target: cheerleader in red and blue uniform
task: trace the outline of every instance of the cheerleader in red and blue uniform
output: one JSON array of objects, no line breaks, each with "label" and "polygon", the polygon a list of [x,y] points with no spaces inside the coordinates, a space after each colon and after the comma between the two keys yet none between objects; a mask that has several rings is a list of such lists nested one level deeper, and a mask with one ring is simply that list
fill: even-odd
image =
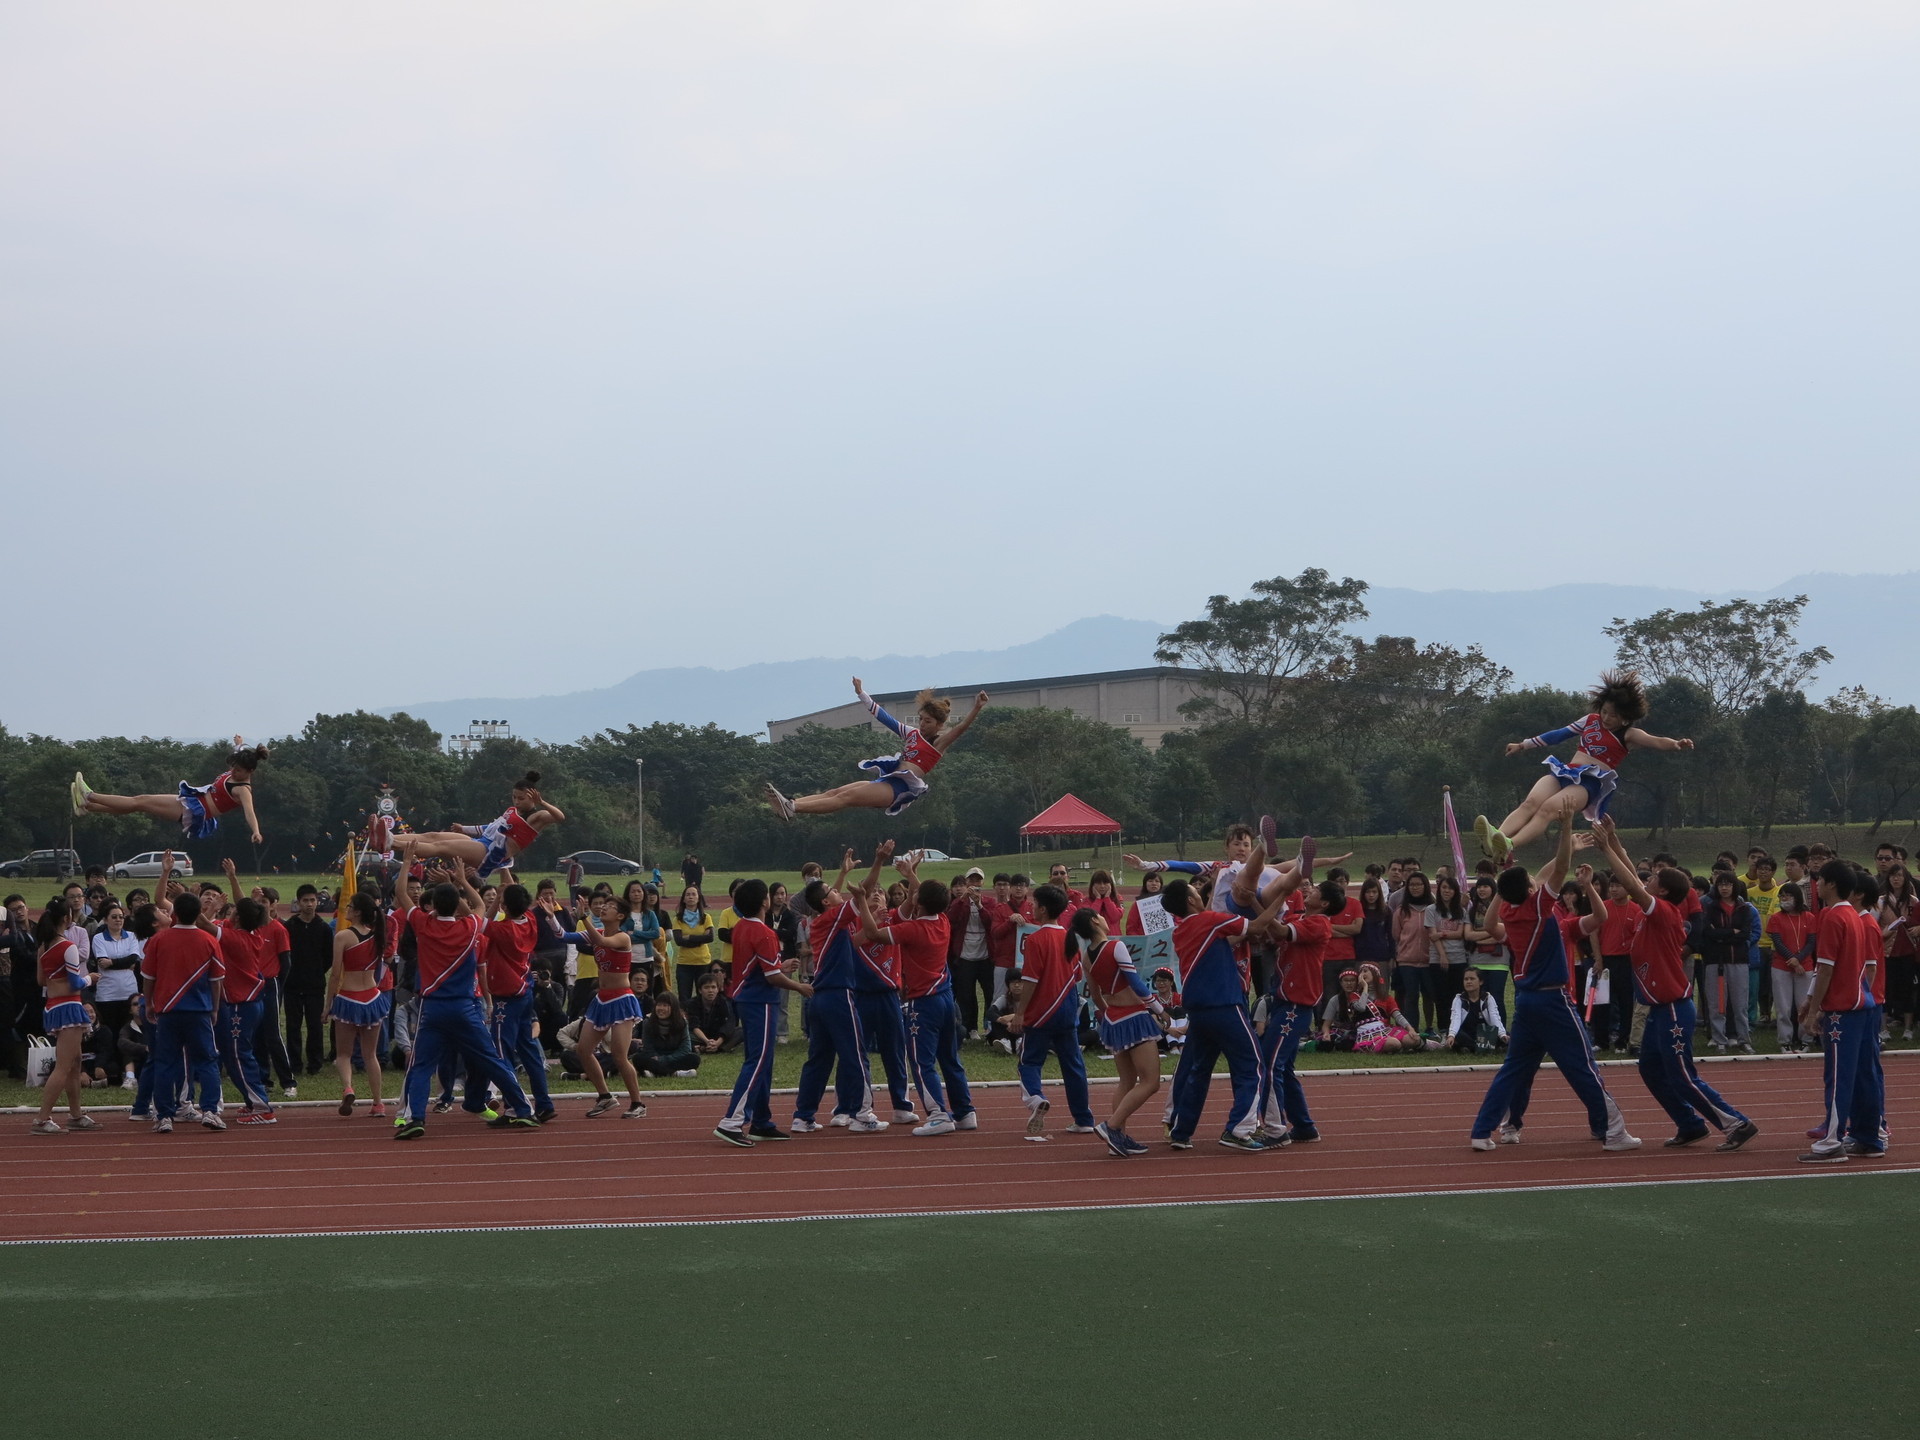
[{"label": "cheerleader in red and blue uniform", "polygon": [[369,1115],[385,1117],[381,1063],[381,1034],[391,1008],[391,993],[380,986],[386,947],[386,924],[377,899],[370,893],[358,892],[351,898],[334,940],[334,959],[328,981],[327,1010],[334,1027],[335,1064],[342,1081],[341,1116],[352,1116],[356,1102],[352,1063],[357,1044],[373,1099]]},{"label": "cheerleader in red and blue uniform", "polygon": [[93,791],[78,771],[69,787],[75,816],[91,814],[144,814],[180,825],[188,839],[205,840],[216,835],[222,818],[238,808],[246,820],[253,845],[263,841],[253,804],[251,783],[258,766],[270,753],[265,746],[245,747],[241,736],[235,735],[227,769],[207,785],[197,786],[181,781],[175,794],[124,796]]},{"label": "cheerleader in red and blue uniform", "polygon": [[1641,678],[1635,672],[1608,671],[1601,678],[1601,684],[1589,692],[1595,709],[1562,728],[1507,744],[1505,752],[1508,757],[1578,739],[1570,762],[1551,755],[1542,762],[1551,773],[1537,781],[1525,799],[1496,829],[1483,814],[1475,818],[1475,830],[1485,854],[1502,862],[1513,849],[1543,835],[1556,818],[1571,822],[1574,815],[1584,813],[1591,824],[1607,816],[1618,782],[1618,769],[1632,750],[1691,751],[1694,741],[1655,736],[1637,726],[1649,710]]},{"label": "cheerleader in red and blue uniform", "polygon": [[599,1097],[587,1113],[589,1119],[613,1111],[618,1103],[609,1090],[596,1051],[603,1038],[628,1091],[629,1103],[621,1118],[641,1118],[647,1114],[630,1054],[632,1029],[644,1017],[641,1005],[633,992],[630,979],[634,952],[632,937],[620,929],[632,909],[623,898],[608,895],[595,897],[579,937],[591,945],[598,970],[598,992],[584,1015],[577,1047],[585,1078],[595,1085]]},{"label": "cheerleader in red and blue uniform", "polygon": [[905,726],[865,693],[861,679],[853,677],[855,693],[874,719],[901,738],[900,752],[860,762],[858,767],[878,777],[872,780],[854,782],[829,791],[788,799],[769,782],[764,792],[776,815],[789,822],[798,814],[827,814],[850,808],[878,808],[895,817],[927,791],[927,776],[948,750],[969,729],[989,701],[988,693],[980,690],[968,715],[950,728],[946,728],[952,703],[924,689],[917,697],[918,726]]},{"label": "cheerleader in red and blue uniform", "polygon": [[529,771],[512,787],[510,808],[497,819],[482,826],[456,826],[449,831],[399,835],[381,831],[368,844],[378,850],[383,839],[404,859],[449,859],[474,870],[482,881],[500,870],[511,871],[518,856],[537,839],[544,829],[567,818],[558,807],[543,797],[537,788],[540,775]]},{"label": "cheerleader in red and blue uniform", "polygon": [[1127,1158],[1148,1152],[1148,1147],[1128,1134],[1125,1127],[1132,1114],[1153,1097],[1160,1085],[1159,1039],[1164,1029],[1164,1009],[1137,969],[1125,944],[1110,938],[1105,915],[1086,907],[1074,914],[1068,935],[1093,957],[1087,970],[1097,1012],[1099,1039],[1113,1056],[1120,1085],[1107,1119],[1094,1129],[1115,1155]]},{"label": "cheerleader in red and blue uniform", "polygon": [[732,903],[739,918],[731,933],[732,972],[728,993],[742,1026],[743,1058],[727,1111],[713,1132],[719,1139],[736,1146],[749,1147],[759,1140],[784,1140],[790,1138],[772,1119],[770,1095],[775,1039],[775,1006],[785,989],[810,997],[813,988],[784,974],[779,937],[764,922],[769,890],[764,880],[749,879],[737,886]]},{"label": "cheerleader in red and blue uniform", "polygon": [[51,1117],[55,1102],[64,1094],[68,1099],[71,1129],[82,1130],[101,1128],[81,1107],[81,1041],[92,1024],[83,997],[88,980],[86,965],[77,947],[63,936],[70,919],[65,898],[55,897],[48,902],[33,930],[39,951],[39,976],[45,995],[42,1028],[56,1042],[55,1066],[45,1080],[39,1116],[31,1128],[36,1135],[64,1133],[63,1127]]}]

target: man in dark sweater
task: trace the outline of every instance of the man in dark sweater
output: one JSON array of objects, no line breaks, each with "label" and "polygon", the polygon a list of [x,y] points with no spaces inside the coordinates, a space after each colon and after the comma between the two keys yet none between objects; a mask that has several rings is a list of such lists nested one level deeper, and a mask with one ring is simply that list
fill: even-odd
[{"label": "man in dark sweater", "polygon": [[333,958],[334,927],[318,914],[318,892],[312,884],[302,884],[297,891],[295,911],[284,923],[290,942],[290,959],[285,980],[285,1032],[287,1053],[296,1065],[301,1060],[303,1031],[306,1074],[317,1074],[325,1061],[325,992]]}]

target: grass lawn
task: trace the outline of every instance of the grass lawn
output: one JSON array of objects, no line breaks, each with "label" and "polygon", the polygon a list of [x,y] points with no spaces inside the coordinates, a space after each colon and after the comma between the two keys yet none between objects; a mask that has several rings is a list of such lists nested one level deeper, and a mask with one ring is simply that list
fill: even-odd
[{"label": "grass lawn", "polygon": [[[14,1320],[5,1431],[11,1440],[55,1440],[128,1428],[144,1438],[535,1435],[1054,1437],[1413,1434],[1438,1440],[1541,1436],[1909,1436],[1920,1402],[1914,1310],[1892,1274],[1886,1240],[1920,1224],[1920,1176],[1860,1174],[1734,1184],[1098,1212],[803,1222],[671,1229],[75,1245],[9,1249],[0,1268],[0,1303]],[[74,1364],[76,1336],[109,1335],[112,1356]]]}]

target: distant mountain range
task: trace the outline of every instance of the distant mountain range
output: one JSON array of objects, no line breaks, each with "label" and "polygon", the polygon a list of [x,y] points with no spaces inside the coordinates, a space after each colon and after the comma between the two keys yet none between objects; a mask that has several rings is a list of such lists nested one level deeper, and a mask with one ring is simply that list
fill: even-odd
[{"label": "distant mountain range", "polygon": [[[1800,632],[1805,645],[1826,644],[1836,659],[1817,679],[1819,693],[1855,683],[1898,703],[1920,703],[1920,650],[1906,621],[1920,612],[1920,572],[1900,575],[1805,575],[1769,589],[1719,593],[1627,585],[1571,584],[1527,591],[1424,591],[1382,586],[1368,591],[1369,617],[1358,633],[1411,635],[1422,642],[1475,644],[1514,672],[1516,683],[1585,687],[1612,659],[1612,646],[1601,629],[1616,617],[1636,618],[1666,607],[1685,608],[1738,593],[1752,599],[1806,593],[1811,597]],[[505,720],[524,738],[565,742],[606,729],[664,721],[699,725],[710,721],[744,734],[762,730],[768,722],[837,705],[852,697],[848,677],[858,672],[874,692],[934,686],[955,692],[999,682],[1150,665],[1161,622],[1101,616],[1075,621],[1037,640],[1005,649],[871,658],[819,658],[757,664],[729,670],[684,666],[642,671],[611,687],[533,698],[480,697],[390,706],[427,720],[444,733],[464,730],[472,719]]]}]

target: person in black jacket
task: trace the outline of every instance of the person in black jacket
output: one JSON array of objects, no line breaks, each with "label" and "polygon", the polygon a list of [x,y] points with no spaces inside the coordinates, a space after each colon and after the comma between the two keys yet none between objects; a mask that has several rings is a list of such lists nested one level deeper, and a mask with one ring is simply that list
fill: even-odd
[{"label": "person in black jacket", "polygon": [[1748,1021],[1749,950],[1759,935],[1758,910],[1747,900],[1745,886],[1731,870],[1715,871],[1699,917],[1698,943],[1703,960],[1703,996],[1709,1016],[1713,1050],[1724,1053],[1730,1047],[1744,1053],[1753,1053]]},{"label": "person in black jacket", "polygon": [[327,981],[332,966],[334,927],[319,915],[318,890],[311,883],[298,887],[294,913],[283,923],[289,938],[289,958],[285,980],[285,1044],[291,1062],[300,1063],[303,1050],[305,1074],[316,1075],[327,1061],[325,1006]]},{"label": "person in black jacket", "polygon": [[700,979],[695,997],[686,1008],[686,1020],[692,1032],[694,1049],[699,1054],[717,1054],[733,1048],[740,1043],[742,1031],[731,1005],[722,993],[721,976],[717,971],[710,971]]}]

